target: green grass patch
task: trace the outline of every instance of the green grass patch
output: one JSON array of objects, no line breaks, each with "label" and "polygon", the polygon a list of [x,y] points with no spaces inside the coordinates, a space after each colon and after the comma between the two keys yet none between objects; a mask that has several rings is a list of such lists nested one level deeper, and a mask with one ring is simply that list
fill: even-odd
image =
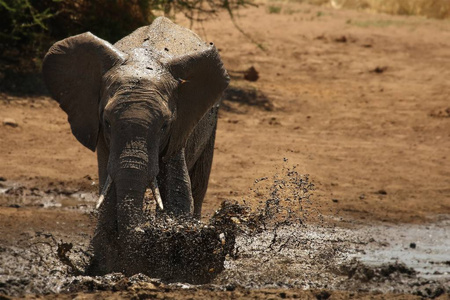
[{"label": "green grass patch", "polygon": [[400,26],[405,25],[405,21],[393,20],[347,20],[347,22],[345,23],[355,26],[364,28],[373,27],[383,28],[391,26]]},{"label": "green grass patch", "polygon": [[268,12],[271,14],[277,14],[281,13],[281,8],[282,10],[281,6],[275,6],[272,5],[268,6]]},{"label": "green grass patch", "polygon": [[287,7],[283,9],[283,14],[290,15],[302,12],[303,11],[299,9],[295,9],[288,7]]}]

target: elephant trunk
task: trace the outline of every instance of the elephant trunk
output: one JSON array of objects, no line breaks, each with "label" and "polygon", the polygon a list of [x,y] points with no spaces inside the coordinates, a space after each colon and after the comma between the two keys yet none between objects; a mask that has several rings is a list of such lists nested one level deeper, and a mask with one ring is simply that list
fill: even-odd
[{"label": "elephant trunk", "polygon": [[[131,140],[119,139],[118,135],[113,140],[110,160],[108,170],[114,184],[116,190],[117,200],[117,225],[119,238],[125,241],[130,238],[131,233],[142,220],[143,214],[143,203],[145,192],[151,181],[159,172],[158,163],[158,147],[149,147],[146,139],[142,136],[138,136]],[[130,126],[129,131],[123,132],[123,136],[130,135],[136,130],[144,131],[140,126]]]},{"label": "elephant trunk", "polygon": [[142,170],[132,169],[121,169],[114,175],[114,184],[116,189],[117,201],[117,222],[118,244],[118,253],[117,270],[127,275],[130,275],[139,272],[139,266],[138,262],[142,260],[141,254],[139,251],[140,237],[139,226],[143,219],[143,200],[146,188],[148,182],[146,174]]},{"label": "elephant trunk", "polygon": [[143,213],[143,201],[148,181],[147,174],[141,170],[135,169],[120,169],[117,173],[114,179],[116,189],[117,201],[117,222],[119,239],[126,243],[127,239],[131,238],[131,234],[142,219]]}]

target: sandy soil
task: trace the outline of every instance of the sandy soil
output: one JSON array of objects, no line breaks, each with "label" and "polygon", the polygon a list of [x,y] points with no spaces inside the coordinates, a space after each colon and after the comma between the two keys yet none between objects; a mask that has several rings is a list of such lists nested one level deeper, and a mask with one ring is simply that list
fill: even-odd
[{"label": "sandy soil", "polygon": [[[239,32],[225,14],[193,28],[204,38],[215,42],[232,78],[231,90],[227,94],[220,116],[212,174],[204,206],[204,217],[211,215],[225,199],[256,201],[250,189],[255,179],[274,175],[285,165],[295,165],[300,173],[309,174],[316,187],[313,197],[314,207],[320,210],[326,223],[346,227],[380,223],[428,223],[450,214],[450,79],[450,22],[411,17],[402,17],[333,9],[302,4],[273,2],[240,11],[237,23],[264,48],[258,47]],[[2,194],[0,198],[0,244],[2,248],[15,245],[24,232],[56,232],[67,237],[76,232],[92,233],[93,220],[73,209],[92,206],[92,197],[82,195],[78,204],[62,204],[58,196],[97,191],[96,155],[80,145],[71,134],[65,115],[51,99],[44,97],[20,97],[0,94],[0,122],[12,117],[17,123],[17,127],[0,124],[0,170]],[[282,297],[298,293],[303,297],[322,299],[312,290],[265,291],[245,289],[241,291],[215,292],[188,290],[175,295],[190,297]],[[257,82],[244,81],[244,71],[252,66],[260,73]],[[333,299],[354,297],[353,291],[333,292]],[[44,197],[52,199],[45,202],[32,200]],[[15,191],[4,194],[11,185]],[[273,5],[282,9],[274,14]],[[187,25],[181,16],[177,22]],[[109,294],[114,297],[124,296],[120,294]]]}]

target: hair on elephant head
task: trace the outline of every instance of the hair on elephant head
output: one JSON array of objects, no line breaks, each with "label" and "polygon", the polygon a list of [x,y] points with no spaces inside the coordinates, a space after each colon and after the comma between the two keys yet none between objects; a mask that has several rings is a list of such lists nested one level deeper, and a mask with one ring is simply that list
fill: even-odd
[{"label": "hair on elephant head", "polygon": [[[54,44],[44,58],[43,67],[44,80],[52,96],[67,114],[72,132],[79,142],[92,151],[97,151],[101,195],[99,201],[99,218],[94,241],[94,251],[116,239],[125,244],[131,230],[139,223],[143,215],[143,200],[146,189],[150,187],[160,207],[169,214],[200,216],[202,203],[207,187],[213,153],[218,104],[222,93],[228,85],[229,79],[215,46],[204,42],[193,32],[174,24],[168,19],[159,17],[149,26],[141,27],[113,45],[88,32],[65,39]],[[125,251],[116,245],[109,245],[117,252]],[[103,254],[105,260],[114,260],[114,256]],[[105,271],[110,271],[111,267],[105,266]]]}]

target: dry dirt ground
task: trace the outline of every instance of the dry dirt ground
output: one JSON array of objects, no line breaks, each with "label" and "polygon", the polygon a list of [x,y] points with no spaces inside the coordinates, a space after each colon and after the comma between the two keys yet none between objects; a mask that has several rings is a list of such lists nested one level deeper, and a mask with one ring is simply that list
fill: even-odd
[{"label": "dry dirt ground", "polygon": [[[350,229],[373,224],[425,225],[450,219],[450,30],[450,22],[413,17],[391,16],[366,12],[349,11],[289,2],[269,2],[258,7],[240,10],[236,21],[261,47],[253,43],[239,32],[225,13],[192,28],[203,37],[215,43],[232,78],[231,88],[227,93],[220,116],[213,167],[208,191],[204,205],[205,218],[212,214],[224,199],[245,200],[253,206],[259,205],[250,190],[256,178],[273,177],[284,166],[296,166],[298,173],[307,174],[316,187],[312,197],[313,209],[320,212],[322,222],[310,221],[316,225]],[[48,97],[22,97],[0,94],[0,122],[12,117],[19,126],[0,124],[0,251],[16,246],[27,237],[46,232],[67,238],[91,234],[94,221],[84,211],[93,205],[92,193],[97,189],[96,155],[80,145],[71,134],[64,113]],[[204,288],[154,288],[150,294],[140,295],[125,291],[78,294],[83,297],[172,297],[271,298],[298,297],[316,299],[343,299],[355,297],[394,298],[418,298],[404,289],[401,294],[369,294],[373,290],[343,289],[335,288],[326,290],[326,285],[317,285],[320,289],[303,289],[293,285],[292,289],[268,289],[234,288],[227,291]],[[259,72],[259,80],[252,82],[244,80],[244,71],[252,66]],[[190,24],[181,17],[176,21],[185,25]],[[431,294],[445,298],[445,293]],[[397,292],[386,288],[382,292]]]}]

